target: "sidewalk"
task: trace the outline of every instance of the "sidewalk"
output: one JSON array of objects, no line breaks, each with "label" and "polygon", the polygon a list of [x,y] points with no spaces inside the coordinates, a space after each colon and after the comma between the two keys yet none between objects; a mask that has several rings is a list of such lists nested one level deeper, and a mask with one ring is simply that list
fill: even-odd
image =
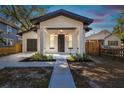
[{"label": "sidewalk", "polygon": [[61,60],[63,59],[60,60],[58,59],[55,64],[51,79],[50,81],[49,88],[75,88],[76,87],[74,81],[72,77],[72,75],[70,71],[70,69],[66,60],[65,59]]}]

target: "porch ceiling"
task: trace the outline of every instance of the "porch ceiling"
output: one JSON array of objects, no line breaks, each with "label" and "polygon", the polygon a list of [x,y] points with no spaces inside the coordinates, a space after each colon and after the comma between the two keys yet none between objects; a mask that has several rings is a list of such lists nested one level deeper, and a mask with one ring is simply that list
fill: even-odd
[{"label": "porch ceiling", "polygon": [[74,30],[77,29],[73,27],[69,28],[65,27],[67,28],[53,28],[49,27],[45,29],[50,30]]}]

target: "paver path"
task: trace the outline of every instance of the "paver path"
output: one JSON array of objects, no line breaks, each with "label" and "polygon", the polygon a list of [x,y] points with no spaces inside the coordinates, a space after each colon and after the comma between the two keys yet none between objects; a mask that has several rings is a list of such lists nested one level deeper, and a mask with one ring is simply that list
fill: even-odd
[{"label": "paver path", "polygon": [[66,59],[57,59],[55,64],[53,72],[51,78],[49,86],[49,88],[75,88],[76,87],[74,81],[72,77],[72,75],[70,71],[70,68],[69,67]]}]

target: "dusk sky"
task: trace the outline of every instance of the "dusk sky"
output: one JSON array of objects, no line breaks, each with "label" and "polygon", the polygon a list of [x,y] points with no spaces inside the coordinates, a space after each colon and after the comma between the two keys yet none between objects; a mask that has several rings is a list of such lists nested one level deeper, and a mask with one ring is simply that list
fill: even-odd
[{"label": "dusk sky", "polygon": [[102,6],[98,5],[100,6],[96,5],[88,5],[90,6],[86,5],[81,5],[83,6],[76,5],[78,6],[72,5],[73,6],[69,5],[64,6],[58,5],[54,5],[56,6],[49,6],[49,8],[48,12],[54,11],[59,9],[63,9],[68,10],[70,11],[78,14],[84,16],[94,19],[94,21],[90,26],[93,30],[89,33],[87,34],[92,34],[92,33],[100,31],[104,29],[106,29],[110,31],[112,31],[114,25],[116,24],[115,19],[119,14],[120,13],[123,11],[124,11],[124,6],[112,6],[114,5],[110,6],[104,6],[104,5]]},{"label": "dusk sky", "polygon": [[105,29],[110,30],[108,31],[112,32],[113,28],[116,24],[116,20],[115,20],[118,15],[124,11],[124,5],[107,5],[109,6],[101,5],[47,5],[44,7],[48,7],[48,12],[50,12],[55,11],[60,9],[64,9],[77,14],[90,18],[94,19],[94,22],[88,27],[90,27],[94,30],[92,30],[88,33],[86,34],[88,35],[98,32]]}]

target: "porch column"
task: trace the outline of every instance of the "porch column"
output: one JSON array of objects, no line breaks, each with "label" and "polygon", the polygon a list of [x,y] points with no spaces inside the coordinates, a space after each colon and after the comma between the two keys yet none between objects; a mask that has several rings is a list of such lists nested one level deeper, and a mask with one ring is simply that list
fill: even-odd
[{"label": "porch column", "polygon": [[44,31],[42,27],[40,27],[40,29],[38,31],[38,52],[44,54]]},{"label": "porch column", "polygon": [[44,29],[43,28],[39,28],[41,29],[40,37],[41,35],[40,39],[41,45],[40,43],[41,53],[44,54]]},{"label": "porch column", "polygon": [[77,28],[73,34],[73,47],[74,53],[77,53],[77,43],[78,45],[77,41],[78,43],[77,36]]},{"label": "porch column", "polygon": [[40,53],[40,29],[38,29],[37,32],[37,52]]},{"label": "porch column", "polygon": [[83,54],[84,52],[85,54],[85,32],[82,25],[79,30],[79,52],[82,56]]}]

